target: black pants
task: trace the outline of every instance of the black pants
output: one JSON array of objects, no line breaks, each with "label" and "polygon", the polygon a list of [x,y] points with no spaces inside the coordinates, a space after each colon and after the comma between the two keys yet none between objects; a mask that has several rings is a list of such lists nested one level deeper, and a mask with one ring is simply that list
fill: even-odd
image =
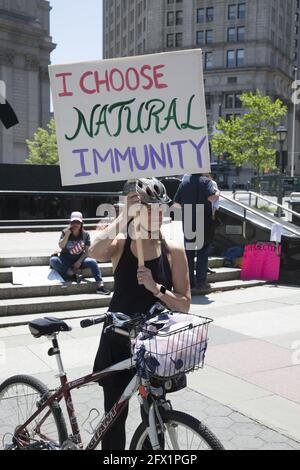
[{"label": "black pants", "polygon": [[[129,410],[129,406],[127,405],[111,429],[104,437],[102,441],[102,450],[125,450],[126,444],[126,422],[128,415]],[[105,412],[108,413],[121,396],[127,384],[121,382],[120,380],[119,384],[116,383],[115,386],[107,385],[103,385],[104,397],[104,404]],[[118,377],[116,374],[116,382],[117,382]],[[132,379],[130,377],[129,381]]]},{"label": "black pants", "polygon": [[[129,342],[118,335],[102,334],[99,347],[95,361],[94,372],[100,371],[129,358],[131,355]],[[104,394],[104,403],[105,413],[108,413],[121,397],[125,389],[132,379],[135,374],[134,370],[128,371],[118,373],[109,378],[101,380],[99,383],[103,388]],[[126,446],[126,422],[129,409],[127,405],[109,432],[104,437],[102,443],[102,450],[124,450]]]}]

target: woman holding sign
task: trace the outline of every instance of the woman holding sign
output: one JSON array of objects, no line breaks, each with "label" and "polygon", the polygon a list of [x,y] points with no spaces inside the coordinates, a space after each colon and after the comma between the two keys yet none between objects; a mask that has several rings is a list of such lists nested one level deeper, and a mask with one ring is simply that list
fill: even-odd
[{"label": "woman holding sign", "polygon": [[[89,252],[90,256],[102,262],[112,261],[114,270],[115,290],[109,309],[112,312],[121,312],[130,316],[137,313],[146,312],[159,298],[170,309],[188,313],[190,308],[191,296],[187,261],[184,248],[163,239],[161,232],[164,205],[170,202],[163,184],[155,178],[138,180],[135,191],[129,193],[127,197],[127,204],[122,212],[106,231],[101,233],[94,242]],[[98,352],[95,360],[94,371],[100,371],[131,356],[129,339],[112,334],[102,334]],[[123,371],[113,377],[101,381],[104,391],[105,411],[109,412],[122,393],[132,377],[132,371]],[[102,450],[125,450],[126,440],[125,423],[129,412],[126,408],[112,430],[105,437],[102,444]],[[138,245],[132,234],[134,233],[132,220],[133,210],[138,205],[140,212],[140,225],[145,266],[139,267],[138,260]]]}]

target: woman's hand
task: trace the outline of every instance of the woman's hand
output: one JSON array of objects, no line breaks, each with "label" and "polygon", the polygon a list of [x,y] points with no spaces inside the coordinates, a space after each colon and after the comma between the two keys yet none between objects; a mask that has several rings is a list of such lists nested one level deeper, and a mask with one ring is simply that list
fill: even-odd
[{"label": "woman's hand", "polygon": [[135,215],[133,210],[131,209],[135,206],[140,204],[140,198],[137,192],[131,192],[127,195],[126,200],[126,204],[124,210],[127,211],[127,215],[128,219],[130,219]]},{"label": "woman's hand", "polygon": [[155,295],[159,292],[158,286],[156,282],[154,281],[151,270],[145,267],[142,267],[138,269],[137,273],[137,277],[139,285],[144,285],[145,288],[149,291]]},{"label": "woman's hand", "polygon": [[70,236],[72,234],[72,230],[70,225],[69,227],[66,228],[64,232],[66,236]]}]

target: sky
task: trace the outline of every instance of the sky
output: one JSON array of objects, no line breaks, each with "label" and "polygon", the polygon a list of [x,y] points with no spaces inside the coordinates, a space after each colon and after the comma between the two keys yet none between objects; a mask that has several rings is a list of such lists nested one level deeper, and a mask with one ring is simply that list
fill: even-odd
[{"label": "sky", "polygon": [[52,64],[56,64],[102,59],[102,0],[50,0],[50,4],[52,8],[50,19],[50,29],[53,42],[57,44],[56,50],[52,53],[51,58]]}]

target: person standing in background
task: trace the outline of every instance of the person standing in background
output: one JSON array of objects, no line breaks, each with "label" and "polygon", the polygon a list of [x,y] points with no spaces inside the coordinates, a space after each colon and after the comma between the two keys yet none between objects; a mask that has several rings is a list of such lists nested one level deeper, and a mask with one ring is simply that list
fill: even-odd
[{"label": "person standing in background", "polygon": [[[213,181],[209,177],[202,174],[194,174],[190,175],[185,175],[179,187],[174,199],[174,203],[181,206],[183,210],[183,227],[185,248],[189,267],[190,283],[193,294],[203,295],[209,292],[211,287],[207,282],[209,252],[214,236],[214,225],[212,204],[216,203],[219,199],[220,193]],[[195,246],[194,249],[188,249],[188,245],[197,240],[187,240],[186,235],[192,229],[194,233],[197,229],[196,224],[196,209],[198,204],[204,205],[204,227],[200,228],[204,230],[204,245],[201,247]],[[192,220],[187,220],[184,214],[184,205],[192,205]],[[196,277],[195,274],[195,254],[197,258],[196,265]]]}]

